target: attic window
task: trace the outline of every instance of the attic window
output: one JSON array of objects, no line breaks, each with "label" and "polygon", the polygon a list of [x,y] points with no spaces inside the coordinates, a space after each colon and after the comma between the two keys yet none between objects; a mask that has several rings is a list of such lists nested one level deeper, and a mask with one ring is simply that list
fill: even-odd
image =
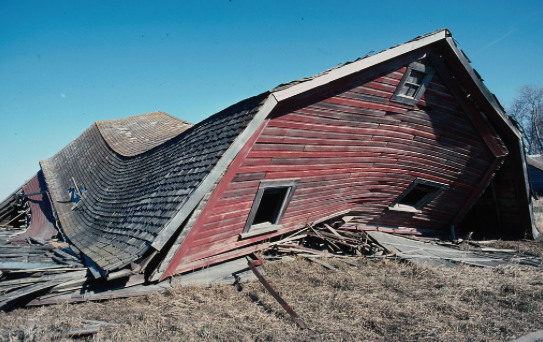
[{"label": "attic window", "polygon": [[418,212],[444,190],[447,186],[447,184],[421,179],[416,179],[391,205],[388,209],[395,211],[414,212],[414,213]]},{"label": "attic window", "polygon": [[406,71],[403,76],[401,81],[391,99],[391,101],[401,103],[412,106],[416,105],[424,93],[435,72],[432,67],[417,62],[413,62],[408,66]]},{"label": "attic window", "polygon": [[242,238],[258,235],[277,230],[283,227],[280,224],[282,218],[294,193],[299,180],[288,180],[284,181],[262,181],[256,195],[244,229],[241,235]]}]

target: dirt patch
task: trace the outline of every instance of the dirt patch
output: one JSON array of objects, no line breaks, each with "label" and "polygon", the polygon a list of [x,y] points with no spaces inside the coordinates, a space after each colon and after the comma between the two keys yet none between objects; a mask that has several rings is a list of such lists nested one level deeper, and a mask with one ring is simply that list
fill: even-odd
[{"label": "dirt patch", "polygon": [[63,331],[83,326],[82,319],[107,321],[122,324],[117,327],[103,327],[97,335],[82,339],[93,341],[376,341],[509,341],[524,334],[541,329],[543,325],[543,269],[506,267],[487,269],[463,266],[452,271],[436,270],[391,260],[375,261],[358,259],[362,267],[353,267],[336,260],[328,260],[340,271],[331,271],[300,258],[290,262],[266,263],[267,279],[304,320],[318,334],[315,338],[299,330],[292,320],[258,282],[243,284],[241,288],[233,286],[216,286],[209,288],[175,288],[169,292],[143,297],[94,303],[56,305],[42,308],[20,309],[7,313],[0,313],[0,341],[31,341],[70,340],[59,336]]}]

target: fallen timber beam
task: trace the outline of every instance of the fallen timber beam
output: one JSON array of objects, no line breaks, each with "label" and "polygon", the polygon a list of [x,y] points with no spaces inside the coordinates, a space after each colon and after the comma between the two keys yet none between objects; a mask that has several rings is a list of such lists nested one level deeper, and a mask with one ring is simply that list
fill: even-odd
[{"label": "fallen timber beam", "polygon": [[60,336],[65,337],[73,338],[91,335],[98,333],[100,330],[100,326],[99,324],[95,324],[93,325],[89,325],[82,328],[75,329],[69,330],[61,334],[63,335]]},{"label": "fallen timber beam", "polygon": [[310,334],[314,334],[314,333],[297,314],[282,298],[268,282],[258,270],[256,267],[262,265],[263,261],[259,258],[255,256],[258,260],[248,260],[249,267],[263,285],[287,312],[289,314],[302,330],[307,330]]},{"label": "fallen timber beam", "polygon": [[306,257],[306,259],[312,262],[319,264],[328,269],[333,270],[338,270],[337,268],[327,263],[315,258],[311,257]]}]

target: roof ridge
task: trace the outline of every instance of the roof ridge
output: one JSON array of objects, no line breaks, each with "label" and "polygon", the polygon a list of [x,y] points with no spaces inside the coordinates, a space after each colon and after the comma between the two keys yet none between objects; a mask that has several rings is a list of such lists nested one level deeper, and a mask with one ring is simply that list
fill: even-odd
[{"label": "roof ridge", "polygon": [[98,125],[98,126],[103,123],[114,121],[123,120],[144,116],[150,116],[154,114],[160,114],[165,115],[179,121],[189,124],[194,125],[194,124],[162,111],[153,111],[155,112],[151,112],[139,114],[121,118],[112,119],[98,120],[94,122]]},{"label": "roof ridge", "polygon": [[93,124],[97,127],[102,138],[113,151],[122,156],[127,157],[132,157],[144,153],[173,139],[194,126],[193,124],[161,111],[146,113],[123,118],[97,121]]}]

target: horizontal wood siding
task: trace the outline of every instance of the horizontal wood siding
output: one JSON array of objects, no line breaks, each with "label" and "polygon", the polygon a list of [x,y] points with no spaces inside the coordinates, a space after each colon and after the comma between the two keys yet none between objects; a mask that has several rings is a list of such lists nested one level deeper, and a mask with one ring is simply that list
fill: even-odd
[{"label": "horizontal wood siding", "polygon": [[[433,78],[425,94],[415,108],[389,101],[406,69],[402,68],[369,81],[361,81],[318,100],[272,116],[256,142],[244,159],[233,178],[222,180],[230,182],[217,201],[206,207],[201,224],[190,232],[190,239],[183,246],[181,262],[186,263],[207,257],[214,253],[228,251],[302,227],[307,223],[340,211],[351,210],[357,217],[356,222],[369,225],[400,226],[446,229],[460,208],[483,177],[494,157],[480,135],[437,74]],[[281,223],[283,230],[242,240],[239,235],[243,230],[260,182],[274,179],[301,179]],[[418,177],[447,184],[450,186],[417,214],[392,212],[387,207]]]}]

